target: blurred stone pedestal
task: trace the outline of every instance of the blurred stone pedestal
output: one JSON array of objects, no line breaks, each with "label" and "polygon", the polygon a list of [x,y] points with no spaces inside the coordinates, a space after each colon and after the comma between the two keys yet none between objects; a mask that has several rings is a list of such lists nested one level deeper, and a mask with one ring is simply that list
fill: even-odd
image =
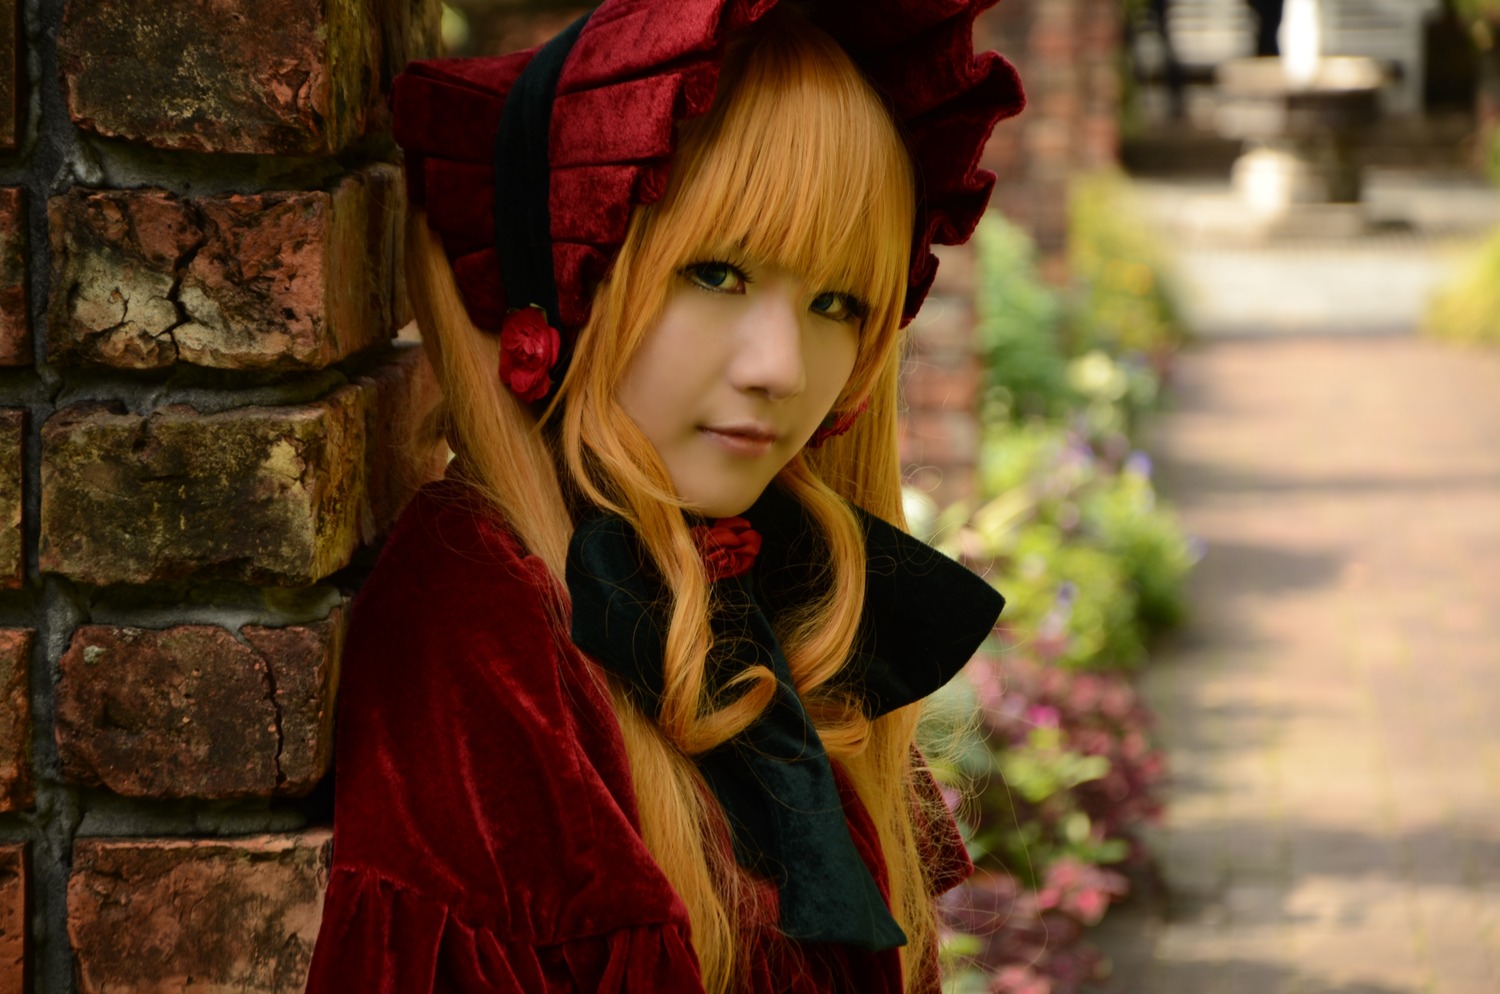
[{"label": "blurred stone pedestal", "polygon": [[1274,227],[1284,219],[1297,227],[1310,221],[1356,234],[1362,225],[1363,168],[1358,151],[1366,133],[1378,118],[1382,70],[1373,60],[1358,58],[1323,58],[1314,80],[1296,84],[1287,77],[1278,58],[1231,60],[1220,68],[1219,83],[1222,99],[1216,122],[1220,133],[1246,141],[1248,148],[1231,169],[1233,184],[1247,205]]}]

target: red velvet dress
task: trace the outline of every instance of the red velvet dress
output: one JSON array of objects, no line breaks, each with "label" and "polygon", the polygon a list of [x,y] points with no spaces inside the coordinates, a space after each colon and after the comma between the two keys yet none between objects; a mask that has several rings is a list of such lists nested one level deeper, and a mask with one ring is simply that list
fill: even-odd
[{"label": "red velvet dress", "polygon": [[[540,560],[523,553],[513,536],[487,516],[473,493],[447,481],[424,488],[401,517],[354,609],[340,686],[333,868],[308,987],[309,994],[471,994],[579,992],[689,994],[702,991],[685,908],[643,845],[621,734],[598,669],[567,639],[564,601]],[[749,942],[741,966],[746,994],[895,994],[901,990],[898,952],[796,943],[775,930],[775,888],[768,885],[746,915]],[[853,840],[883,889],[886,877],[871,819],[841,777],[841,793]],[[951,822],[935,827],[927,848],[943,865],[942,886],[955,885],[970,869]],[[938,989],[935,965],[922,989]]]}]

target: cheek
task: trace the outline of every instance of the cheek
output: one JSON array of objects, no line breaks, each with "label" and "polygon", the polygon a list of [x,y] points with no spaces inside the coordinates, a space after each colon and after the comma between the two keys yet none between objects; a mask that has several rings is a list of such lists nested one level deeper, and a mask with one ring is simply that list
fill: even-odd
[{"label": "cheek", "polygon": [[858,355],[858,330],[853,328],[839,328],[835,333],[818,340],[814,346],[814,354],[808,357],[809,380],[812,388],[809,392],[816,395],[818,401],[825,409],[836,401],[846,385],[855,365]]},{"label": "cheek", "polygon": [[678,307],[670,309],[661,321],[648,331],[616,387],[616,397],[623,410],[659,445],[665,440],[658,434],[677,430],[695,408],[706,361],[700,335],[693,334],[697,325]]}]

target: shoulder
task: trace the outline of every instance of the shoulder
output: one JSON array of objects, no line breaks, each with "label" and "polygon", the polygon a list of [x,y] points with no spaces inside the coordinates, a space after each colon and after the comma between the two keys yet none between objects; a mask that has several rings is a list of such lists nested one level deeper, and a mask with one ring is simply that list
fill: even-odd
[{"label": "shoulder", "polygon": [[[525,550],[471,491],[445,483],[422,491],[403,515],[353,609],[340,686],[336,779],[335,864],[375,871],[458,906],[520,938],[554,941],[566,933],[677,917],[675,898],[641,842],[619,726],[598,673],[566,638],[565,605],[544,565]],[[609,899],[595,882],[608,876],[638,900],[634,908]]]},{"label": "shoulder", "polygon": [[450,589],[467,586],[485,590],[500,588],[513,595],[531,594],[526,600],[539,602],[543,593],[551,586],[547,570],[540,560],[528,554],[507,524],[477,491],[455,481],[443,480],[422,487],[401,514],[385,544],[372,576],[361,592],[360,601],[379,600],[392,594],[408,597],[412,583],[420,583],[423,590]]},{"label": "shoulder", "polygon": [[481,703],[526,729],[537,730],[540,706],[576,696],[563,685],[570,680],[603,699],[585,662],[571,655],[563,624],[567,607],[543,562],[525,552],[512,532],[472,489],[445,481],[422,488],[398,520],[368,581],[355,599],[345,648],[341,692],[341,719],[353,725],[370,717],[409,714],[424,721],[438,714],[462,716]]}]

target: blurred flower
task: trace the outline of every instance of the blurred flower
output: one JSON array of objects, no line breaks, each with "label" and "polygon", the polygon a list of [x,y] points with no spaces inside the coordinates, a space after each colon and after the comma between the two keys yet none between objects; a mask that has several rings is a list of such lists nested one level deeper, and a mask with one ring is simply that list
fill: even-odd
[{"label": "blurred flower", "polygon": [[1122,469],[1123,473],[1149,480],[1152,476],[1153,464],[1149,455],[1141,450],[1133,450],[1126,460]]},{"label": "blurred flower", "polygon": [[1060,715],[1056,708],[1039,705],[1028,709],[1026,715],[1028,722],[1037,727],[1060,728]]},{"label": "blurred flower", "polygon": [[994,976],[989,989],[993,994],[1052,994],[1053,986],[1046,978],[1039,975],[1028,965],[1012,965],[1004,968]]}]

